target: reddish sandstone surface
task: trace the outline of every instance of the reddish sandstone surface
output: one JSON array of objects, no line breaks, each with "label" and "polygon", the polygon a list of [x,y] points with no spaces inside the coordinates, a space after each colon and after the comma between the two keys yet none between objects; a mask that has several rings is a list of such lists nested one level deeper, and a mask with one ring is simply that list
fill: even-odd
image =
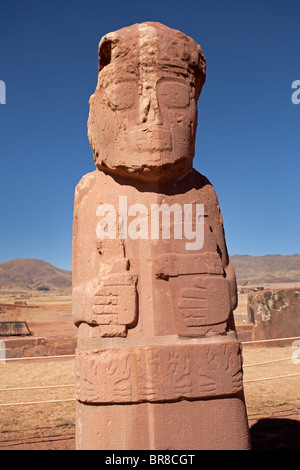
[{"label": "reddish sandstone surface", "polygon": [[[197,119],[197,103],[205,78],[205,60],[202,48],[186,35],[158,23],[146,22],[110,33],[102,38],[99,48],[99,71],[97,87],[90,100],[88,132],[97,170],[84,176],[76,188],[74,208],[73,252],[73,317],[78,330],[78,348],[76,354],[77,449],[249,449],[249,436],[243,392],[241,351],[237,339],[233,315],[237,300],[235,274],[227,253],[222,217],[215,190],[210,182],[193,168]],[[165,218],[161,223],[156,217],[163,207],[172,208],[174,216],[169,234]]]}]

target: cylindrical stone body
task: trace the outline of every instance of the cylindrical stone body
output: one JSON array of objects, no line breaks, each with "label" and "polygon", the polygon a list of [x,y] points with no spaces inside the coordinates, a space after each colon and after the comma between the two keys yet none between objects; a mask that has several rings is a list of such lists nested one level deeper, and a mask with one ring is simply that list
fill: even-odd
[{"label": "cylindrical stone body", "polygon": [[205,60],[201,47],[187,36],[157,23],[143,23],[107,35],[101,40],[99,50],[100,64],[97,88],[90,101],[89,135],[97,170],[84,176],[76,188],[73,231],[73,317],[78,329],[78,343],[76,353],[76,396],[77,402],[76,435],[77,449],[249,449],[249,434],[243,390],[241,349],[236,337],[233,314],[237,301],[236,278],[227,253],[222,217],[214,188],[207,179],[191,167],[194,155],[197,118],[197,102],[205,77]]}]

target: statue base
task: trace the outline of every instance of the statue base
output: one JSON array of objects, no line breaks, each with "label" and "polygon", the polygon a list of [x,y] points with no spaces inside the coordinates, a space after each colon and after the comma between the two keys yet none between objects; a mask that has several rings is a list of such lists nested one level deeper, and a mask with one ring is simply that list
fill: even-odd
[{"label": "statue base", "polygon": [[225,335],[204,338],[190,338],[174,336],[136,339],[123,338],[105,339],[80,338],[76,352],[77,450],[161,450],[165,449],[224,450],[246,450],[250,448],[249,432],[243,392],[242,365],[240,346],[233,331]]}]

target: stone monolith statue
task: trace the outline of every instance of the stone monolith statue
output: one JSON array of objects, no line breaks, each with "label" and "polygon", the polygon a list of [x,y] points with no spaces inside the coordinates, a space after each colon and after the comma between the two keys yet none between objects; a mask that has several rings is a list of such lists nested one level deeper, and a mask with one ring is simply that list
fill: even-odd
[{"label": "stone monolith statue", "polygon": [[249,434],[243,391],[241,348],[236,336],[233,315],[237,300],[235,273],[229,260],[225,242],[222,218],[216,194],[210,182],[193,168],[197,119],[197,103],[205,78],[205,59],[201,48],[189,37],[160,23],[146,22],[121,29],[103,37],[99,46],[99,71],[97,87],[90,100],[88,132],[97,170],[84,176],[76,188],[73,236],[73,316],[78,329],[78,343],[76,353],[76,396],[77,402],[76,431],[77,449],[152,449],[249,449]]}]

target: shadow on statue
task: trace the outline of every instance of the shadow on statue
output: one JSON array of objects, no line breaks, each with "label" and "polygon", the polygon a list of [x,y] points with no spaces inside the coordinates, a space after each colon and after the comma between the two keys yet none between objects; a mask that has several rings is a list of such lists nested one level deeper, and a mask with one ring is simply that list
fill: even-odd
[{"label": "shadow on statue", "polygon": [[252,450],[299,450],[300,422],[292,419],[272,418],[265,418],[260,420],[251,427],[250,431],[252,447]]}]

